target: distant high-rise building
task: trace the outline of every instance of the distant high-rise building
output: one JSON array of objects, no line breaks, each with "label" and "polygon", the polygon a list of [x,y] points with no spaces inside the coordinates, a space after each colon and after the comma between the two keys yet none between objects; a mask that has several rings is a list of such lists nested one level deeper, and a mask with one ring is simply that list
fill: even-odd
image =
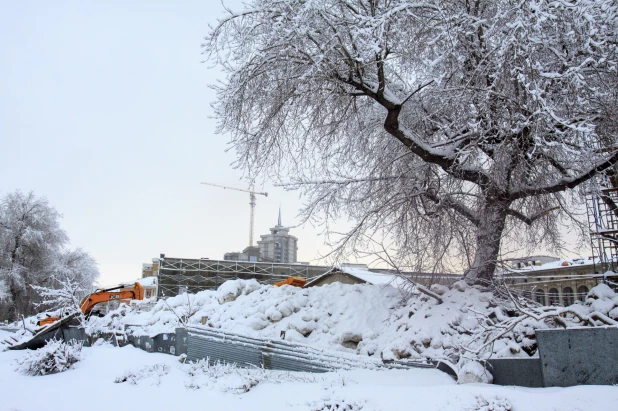
[{"label": "distant high-rise building", "polygon": [[262,261],[260,254],[260,250],[259,247],[251,246],[246,248],[241,252],[229,252],[224,254],[224,260],[231,261],[240,261],[257,262]]},{"label": "distant high-rise building", "polygon": [[262,235],[260,236],[261,240],[257,241],[261,256],[263,261],[269,261],[277,263],[293,263],[297,262],[297,252],[298,248],[297,244],[298,240],[297,238],[289,234],[289,228],[283,226],[281,220],[281,210],[279,210],[278,222],[276,226],[270,229],[271,234]]}]

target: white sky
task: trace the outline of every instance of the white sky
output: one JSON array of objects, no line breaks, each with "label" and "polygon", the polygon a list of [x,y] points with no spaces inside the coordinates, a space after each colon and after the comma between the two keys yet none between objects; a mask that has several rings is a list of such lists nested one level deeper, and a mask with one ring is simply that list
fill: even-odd
[{"label": "white sky", "polygon": [[[43,196],[64,216],[61,224],[70,237],[72,247],[82,247],[97,259],[102,275],[100,283],[109,284],[135,279],[141,275],[141,264],[162,253],[168,256],[221,258],[226,251],[239,251],[248,245],[249,194],[200,185],[200,181],[243,187],[240,171],[231,168],[234,154],[225,152],[228,136],[215,135],[215,121],[209,117],[214,94],[207,86],[224,76],[202,64],[200,44],[210,25],[223,13],[221,2],[204,0],[160,1],[21,1],[3,1],[0,17],[0,196],[17,189]],[[282,204],[283,224],[293,225],[301,203],[297,195],[266,184],[269,198],[259,197],[256,212],[256,240],[277,222],[278,206]],[[318,230],[309,226],[290,230],[299,240],[299,261],[310,261],[326,250]],[[240,1],[226,0],[226,4],[238,9]]]}]

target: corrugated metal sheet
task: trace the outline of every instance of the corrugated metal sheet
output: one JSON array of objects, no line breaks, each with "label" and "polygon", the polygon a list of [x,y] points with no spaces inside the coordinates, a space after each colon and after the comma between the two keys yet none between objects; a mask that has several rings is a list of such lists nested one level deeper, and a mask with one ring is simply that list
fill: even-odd
[{"label": "corrugated metal sheet", "polygon": [[306,345],[279,340],[260,339],[229,332],[225,332],[207,327],[189,327],[187,352],[188,360],[194,361],[208,358],[210,362],[219,362],[234,363],[242,367],[255,366],[278,370],[316,372],[325,372],[337,369],[368,368],[408,368],[412,367],[431,368],[437,368],[438,363],[408,362],[396,362],[384,363],[380,359],[362,356],[350,353],[320,349]]}]

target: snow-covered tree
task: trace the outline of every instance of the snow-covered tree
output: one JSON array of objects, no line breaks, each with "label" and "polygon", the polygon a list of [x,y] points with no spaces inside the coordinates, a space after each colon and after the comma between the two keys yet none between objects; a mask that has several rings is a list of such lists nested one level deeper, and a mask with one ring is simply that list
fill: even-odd
[{"label": "snow-covered tree", "polygon": [[203,46],[206,57],[226,71],[226,80],[215,86],[219,97],[214,106],[221,133],[230,133],[238,155],[237,165],[255,176],[267,176],[302,191],[308,197],[304,217],[325,223],[345,213],[355,224],[337,245],[353,248],[366,237],[392,237],[402,255],[413,256],[425,266],[437,267],[454,255],[474,255],[466,276],[472,281],[491,281],[502,245],[508,240],[556,248],[560,246],[559,226],[574,219],[573,214],[593,176],[612,170],[618,160],[617,140],[618,86],[618,3],[614,0],[517,1],[499,0],[455,1],[379,0],[252,0],[239,12],[230,11],[209,33]]},{"label": "snow-covered tree", "polygon": [[80,304],[84,297],[93,291],[93,285],[99,274],[96,263],[92,257],[81,249],[64,252],[59,255],[46,280],[42,282],[45,286],[31,285],[41,299],[40,302],[35,303],[36,307],[40,307],[56,312],[60,315],[68,314],[80,311]]},{"label": "snow-covered tree", "polygon": [[38,197],[32,193],[26,194],[17,191],[6,195],[0,200],[0,291],[5,290],[6,297],[0,302],[0,316],[12,321],[17,319],[19,314],[29,315],[35,312],[35,305],[41,298],[31,286],[43,286],[49,288],[63,288],[58,280],[70,279],[72,282],[91,286],[98,274],[95,262],[87,253],[80,249],[72,251],[65,248],[69,236],[60,228],[59,221],[60,215],[43,197]]},{"label": "snow-covered tree", "polygon": [[29,289],[28,284],[39,284],[45,277],[51,264],[55,264],[57,254],[68,241],[67,235],[60,227],[58,222],[60,215],[54,208],[49,205],[46,199],[35,196],[32,192],[27,195],[18,191],[8,194],[0,201],[0,279],[8,290],[10,301],[8,305],[8,319],[13,320],[17,319],[17,313],[25,313],[29,310],[32,294]]}]

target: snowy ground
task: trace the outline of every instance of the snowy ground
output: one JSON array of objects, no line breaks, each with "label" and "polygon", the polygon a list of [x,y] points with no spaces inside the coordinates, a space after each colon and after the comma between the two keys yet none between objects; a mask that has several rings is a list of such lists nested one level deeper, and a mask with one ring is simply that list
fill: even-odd
[{"label": "snowy ground", "polygon": [[[63,373],[36,377],[23,375],[15,371],[15,362],[25,351],[0,352],[0,411],[52,411],[128,409],[161,410],[329,410],[326,405],[344,401],[350,407],[338,409],[367,411],[376,410],[507,410],[499,404],[510,404],[513,411],[538,410],[615,410],[618,402],[618,388],[609,386],[588,386],[535,389],[478,384],[458,385],[448,376],[436,370],[401,370],[379,371],[361,370],[321,374],[262,371],[263,376],[272,377],[245,392],[241,387],[242,372],[216,380],[203,375],[197,385],[195,378],[187,373],[187,366],[179,363],[178,358],[164,354],[148,353],[130,346],[122,348],[101,346],[84,349],[84,359],[73,369]],[[146,377],[135,382],[115,383],[116,379],[132,373]],[[167,374],[147,373],[142,370],[159,364],[159,369],[169,368]],[[486,402],[493,404],[495,408],[483,407]],[[6,337],[6,332],[0,331],[0,338]],[[202,387],[198,389],[186,388],[192,385]]]}]

